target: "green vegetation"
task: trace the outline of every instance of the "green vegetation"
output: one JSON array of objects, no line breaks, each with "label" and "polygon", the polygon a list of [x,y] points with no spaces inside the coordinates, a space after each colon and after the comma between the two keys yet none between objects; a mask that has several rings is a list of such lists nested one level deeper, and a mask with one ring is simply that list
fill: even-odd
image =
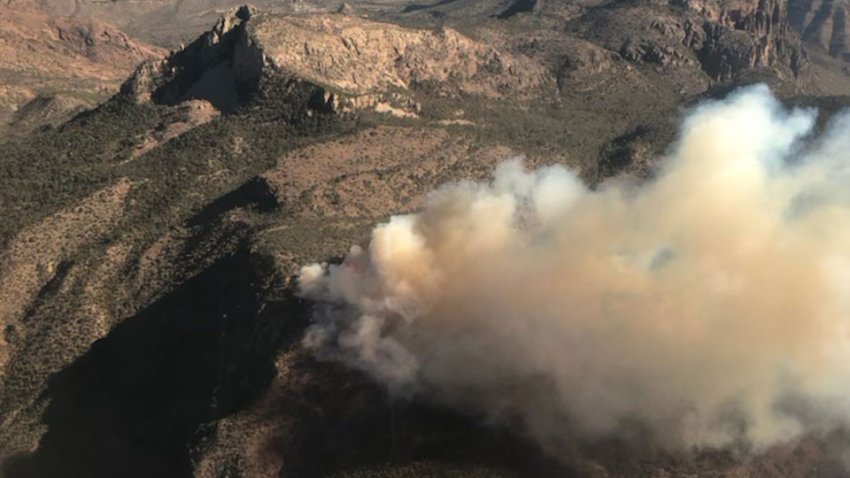
[{"label": "green vegetation", "polygon": [[222,117],[196,128],[137,158],[132,157],[133,151],[151,131],[164,127],[164,118],[173,108],[147,104],[137,105],[116,97],[95,110],[83,113],[61,127],[39,131],[24,138],[0,145],[0,232],[0,244],[6,244],[17,232],[123,177],[129,178],[136,185],[130,199],[134,205],[126,226],[139,226],[153,234],[184,219],[204,204],[236,187],[240,183],[272,166],[280,155],[294,147],[356,127],[329,116],[306,117],[292,107],[282,108],[273,101],[271,96],[258,99],[239,113]]},{"label": "green vegetation", "polygon": [[0,244],[4,244],[19,230],[106,185],[118,177],[117,159],[129,155],[134,140],[155,124],[157,117],[157,108],[149,105],[134,105],[115,99],[94,110],[81,114],[70,122],[57,128],[35,132],[27,137],[0,145],[0,218]]}]

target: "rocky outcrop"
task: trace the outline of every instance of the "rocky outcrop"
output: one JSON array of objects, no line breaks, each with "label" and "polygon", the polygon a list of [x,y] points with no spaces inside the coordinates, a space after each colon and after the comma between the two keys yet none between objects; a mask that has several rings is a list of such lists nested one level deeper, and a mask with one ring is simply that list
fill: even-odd
[{"label": "rocky outcrop", "polygon": [[143,64],[121,88],[121,94],[138,102],[152,101],[156,103],[173,105],[186,100],[206,100],[223,112],[234,112],[244,97],[257,89],[264,65],[263,55],[246,33],[245,26],[255,11],[252,7],[244,6],[233,10],[217,21],[213,28],[186,47],[173,53],[164,59]]},{"label": "rocky outcrop", "polygon": [[807,56],[798,35],[789,26],[783,0],[673,0],[662,5],[641,2],[629,3],[615,3],[590,10],[573,24],[584,38],[618,53],[620,57],[631,63],[638,63],[662,71],[677,70],[684,75],[698,67],[714,82],[730,81],[743,72],[762,70],[793,85],[802,81],[807,63]]},{"label": "rocky outcrop", "polygon": [[224,112],[234,112],[241,103],[265,84],[287,81],[309,98],[307,105],[311,111],[336,112],[383,109],[405,115],[416,115],[420,107],[414,97],[413,90],[438,85],[444,95],[464,94],[499,100],[506,95],[532,97],[548,82],[546,69],[526,58],[506,53],[447,28],[437,31],[401,27],[348,15],[324,14],[292,16],[255,13],[246,6],[229,14],[198,40],[163,60],[144,64],[122,88],[122,94],[141,102],[151,100],[157,103],[172,104],[192,99],[205,99]]},{"label": "rocky outcrop", "polygon": [[521,57],[517,57],[471,39],[450,28],[444,28],[438,31],[408,28],[351,17],[313,15],[302,17],[288,17],[262,16],[250,33],[279,72],[311,81],[334,91],[353,96],[396,90],[405,91],[418,84],[438,82],[463,93],[480,95],[490,98],[501,98],[509,91],[513,94],[528,95],[541,85],[545,74],[541,68]]},{"label": "rocky outcrop", "polygon": [[[498,20],[491,18],[515,3],[487,1],[487,19],[451,28],[422,23],[412,10],[402,26],[359,17],[368,8],[357,2],[355,15],[336,13],[340,1],[328,1],[332,12],[294,16],[234,9],[199,39],[162,60],[146,63],[124,86],[122,95],[66,124],[0,150],[0,189],[13,192],[0,205],[5,246],[0,258],[0,454],[0,475],[10,478],[405,476],[807,477],[831,468],[820,441],[793,443],[743,462],[741,455],[665,456],[636,441],[588,444],[581,440],[552,457],[514,433],[414,401],[396,400],[362,374],[315,358],[300,342],[310,319],[304,302],[293,296],[293,273],[304,263],[333,260],[391,215],[417,210],[428,191],[452,181],[488,178],[498,162],[526,152],[526,165],[568,164],[593,185],[622,171],[650,177],[655,159],[674,141],[682,104],[704,95],[711,84],[757,67],[796,81],[778,46],[784,28],[767,4],[679,4],[637,1],[590,7],[570,18],[550,15],[554,2]],[[472,5],[472,0],[430,2],[420,15]]]}]

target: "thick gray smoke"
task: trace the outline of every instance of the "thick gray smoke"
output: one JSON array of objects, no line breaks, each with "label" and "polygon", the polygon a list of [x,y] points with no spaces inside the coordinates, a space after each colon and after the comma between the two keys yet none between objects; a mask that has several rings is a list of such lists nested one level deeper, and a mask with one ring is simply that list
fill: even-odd
[{"label": "thick gray smoke", "polygon": [[457,182],[432,193],[420,213],[395,217],[374,230],[368,248],[353,247],[341,265],[306,265],[300,274],[300,294],[317,301],[314,322],[304,341],[318,352],[364,370],[397,393],[411,393],[496,420],[516,420],[543,444],[557,442],[567,431],[591,438],[617,434],[636,422],[667,447],[721,447],[741,442],[760,448],[850,421],[850,114],[837,115],[818,138],[812,137],[816,111],[784,108],[762,85],[701,105],[685,120],[680,139],[662,163],[656,180],[640,184],[619,178],[591,191],[569,170],[556,166],[528,172],[517,159],[500,165],[491,183]]}]

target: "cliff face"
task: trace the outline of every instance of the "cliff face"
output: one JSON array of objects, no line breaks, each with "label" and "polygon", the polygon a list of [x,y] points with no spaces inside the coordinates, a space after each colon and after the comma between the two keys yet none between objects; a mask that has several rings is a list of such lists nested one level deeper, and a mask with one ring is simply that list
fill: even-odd
[{"label": "cliff face", "polygon": [[[552,93],[594,72],[605,75],[616,74],[618,60],[648,65],[679,77],[685,91],[701,88],[710,81],[730,81],[743,72],[764,70],[792,85],[802,84],[808,58],[796,34],[788,26],[784,4],[777,0],[727,2],[693,0],[689,2],[674,2],[668,7],[644,3],[610,3],[597,6],[577,6],[567,19],[579,34],[551,37],[545,28],[531,33],[529,42],[522,45],[496,28],[482,27],[473,38],[448,24],[435,28],[405,27],[344,13],[292,16],[262,13],[246,8],[236,11],[199,39],[162,61],[145,65],[125,86],[124,92],[137,99],[169,104],[188,99],[206,99],[223,111],[231,111],[264,84],[289,82],[288,91],[308,96],[308,109],[325,112],[380,111],[402,117],[414,117],[422,112],[421,91],[437,89],[442,97],[469,95],[495,101],[508,97],[521,101]],[[537,4],[533,8],[494,18],[513,19],[521,26],[530,14],[547,23],[564,21],[562,9],[549,10]],[[560,58],[551,58],[549,51],[560,48]],[[538,48],[546,51],[543,57],[533,54]]]},{"label": "cliff face", "polygon": [[158,103],[171,104],[189,99],[205,99],[223,111],[232,112],[246,96],[258,91],[264,82],[290,81],[309,96],[309,107],[318,111],[382,110],[401,116],[415,116],[419,107],[411,91],[417,87],[436,85],[452,94],[467,94],[497,100],[508,94],[529,98],[552,86],[544,68],[526,58],[501,52],[493,47],[473,40],[450,28],[434,31],[402,27],[341,14],[318,14],[301,17],[255,14],[250,8],[242,8],[217,23],[214,29],[184,49],[161,61],[145,64],[124,87],[123,92],[139,101],[150,99]]},{"label": "cliff face", "polygon": [[850,24],[848,24],[848,14],[850,14],[850,6],[845,1],[825,0],[789,0],[788,7],[791,25],[802,35],[803,39],[827,51],[832,55],[850,61]]},{"label": "cliff face", "polygon": [[697,0],[684,3],[689,8],[697,11],[706,18],[700,28],[690,27],[690,31],[686,31],[686,40],[697,52],[705,70],[717,79],[728,79],[737,72],[750,68],[771,68],[782,74],[797,77],[802,75],[807,59],[801,43],[790,27],[785,2],[780,0],[733,1],[706,2]]}]

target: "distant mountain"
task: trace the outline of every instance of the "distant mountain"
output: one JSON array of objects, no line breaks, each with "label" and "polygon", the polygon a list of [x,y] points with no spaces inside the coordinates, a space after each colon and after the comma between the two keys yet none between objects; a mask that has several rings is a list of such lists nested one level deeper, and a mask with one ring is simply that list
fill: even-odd
[{"label": "distant mountain", "polygon": [[113,95],[121,83],[141,62],[165,55],[164,50],[132,39],[109,25],[93,20],[50,15],[41,10],[30,10],[4,4],[0,6],[0,136],[6,128],[21,132],[43,124],[66,120],[69,114],[93,107]]}]

